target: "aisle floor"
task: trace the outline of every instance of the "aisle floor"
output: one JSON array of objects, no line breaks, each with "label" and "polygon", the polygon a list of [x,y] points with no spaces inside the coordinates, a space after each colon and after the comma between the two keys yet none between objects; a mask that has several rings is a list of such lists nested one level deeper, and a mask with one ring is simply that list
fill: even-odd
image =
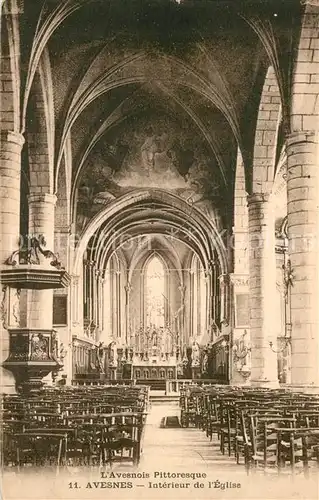
[{"label": "aisle floor", "polygon": [[180,416],[180,410],[176,404],[166,405],[157,404],[153,405],[148,416],[145,432],[142,460],[141,459],[140,468],[145,469],[146,465],[148,469],[155,470],[175,470],[179,469],[188,470],[193,469],[202,470],[214,467],[214,470],[226,470],[245,473],[244,466],[238,466],[233,456],[224,455],[220,452],[219,445],[215,436],[211,442],[204,432],[193,427],[187,428],[161,428],[161,422],[164,417],[171,416]]}]

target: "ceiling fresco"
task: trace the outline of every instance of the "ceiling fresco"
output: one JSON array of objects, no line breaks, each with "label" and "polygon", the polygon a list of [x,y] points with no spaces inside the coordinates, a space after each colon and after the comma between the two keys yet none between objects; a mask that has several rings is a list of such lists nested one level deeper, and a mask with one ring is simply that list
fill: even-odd
[{"label": "ceiling fresco", "polygon": [[140,120],[133,119],[129,120],[118,130],[98,147],[85,166],[79,185],[78,193],[77,222],[79,229],[84,229],[90,218],[118,197],[134,190],[155,188],[167,190],[183,198],[190,204],[195,206],[211,218],[215,217],[214,200],[220,187],[216,167],[211,161],[208,148],[204,140],[192,125],[190,129],[188,121],[181,122],[169,116],[149,117],[143,116]]}]

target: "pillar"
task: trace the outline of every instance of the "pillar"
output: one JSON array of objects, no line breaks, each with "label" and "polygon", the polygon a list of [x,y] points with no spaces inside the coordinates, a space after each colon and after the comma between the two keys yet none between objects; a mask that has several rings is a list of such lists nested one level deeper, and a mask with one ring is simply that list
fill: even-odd
[{"label": "pillar", "polygon": [[0,232],[1,236],[0,255],[0,261],[3,265],[5,261],[18,247],[19,239],[20,213],[20,193],[21,151],[24,143],[24,139],[22,135],[11,131],[0,131],[0,211],[1,215],[0,220]]},{"label": "pillar", "polygon": [[[0,132],[0,235],[1,239],[0,246],[0,265],[3,266],[7,258],[18,248],[19,240],[20,212],[20,183],[21,161],[21,151],[24,143],[24,139],[22,135],[12,131],[3,131]],[[9,338],[6,321],[8,316],[7,305],[8,289],[1,288],[1,305],[0,332],[1,338],[0,361],[0,365],[7,359],[9,352]],[[0,376],[3,393],[15,393],[15,380],[13,374],[0,366]]]},{"label": "pillar", "polygon": [[224,324],[228,325],[229,323],[229,319],[230,297],[230,284],[229,275],[227,274],[223,274],[219,276],[220,288],[220,298],[221,302],[220,303],[221,315],[220,320],[222,324]]},{"label": "pillar", "polygon": [[273,208],[268,195],[259,193],[248,196],[249,255],[249,271],[250,275],[249,284],[250,320],[251,344],[252,348],[251,357],[251,384],[257,386],[273,387],[278,385],[277,366],[277,354],[271,348],[275,350],[277,346],[276,331],[274,327],[273,302],[276,296],[276,273],[274,217]]},{"label": "pillar", "polygon": [[125,307],[126,327],[126,345],[131,346],[132,344],[132,340],[131,336],[132,334],[131,330],[132,326],[130,323],[130,295],[132,290],[132,286],[130,282],[128,281],[126,286],[123,288],[125,288],[126,298]]},{"label": "pillar", "polygon": [[[29,204],[29,234],[38,237],[40,234],[44,236],[46,243],[45,249],[54,252],[54,213],[56,200],[56,196],[51,194],[30,194],[28,198]],[[47,329],[52,329],[53,303],[53,290],[30,290],[29,295],[28,328]],[[50,263],[52,259],[39,255],[40,259],[40,265],[44,267],[51,267]]]},{"label": "pillar", "polygon": [[103,276],[104,274],[103,270],[96,270],[97,290],[97,300],[95,301],[96,307],[95,312],[96,310],[96,321],[95,321],[97,326],[96,335],[96,339],[94,340],[102,342],[103,340],[103,286],[104,280]]},{"label": "pillar", "polygon": [[291,384],[299,386],[319,386],[319,361],[318,286],[319,276],[318,233],[319,229],[318,218],[319,168],[318,147],[319,133],[312,131],[307,132],[296,132],[290,135],[287,140],[287,154],[288,174],[287,187],[288,209],[288,252],[292,268],[290,289],[291,307],[291,340],[292,344],[291,375]]}]

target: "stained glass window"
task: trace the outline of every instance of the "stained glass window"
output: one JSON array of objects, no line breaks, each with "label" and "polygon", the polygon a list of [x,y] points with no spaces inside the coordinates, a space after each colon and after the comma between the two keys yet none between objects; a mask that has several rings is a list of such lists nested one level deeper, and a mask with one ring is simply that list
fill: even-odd
[{"label": "stained glass window", "polygon": [[164,327],[165,296],[165,270],[162,261],[155,255],[148,263],[146,269],[146,318],[147,326],[158,327]]}]

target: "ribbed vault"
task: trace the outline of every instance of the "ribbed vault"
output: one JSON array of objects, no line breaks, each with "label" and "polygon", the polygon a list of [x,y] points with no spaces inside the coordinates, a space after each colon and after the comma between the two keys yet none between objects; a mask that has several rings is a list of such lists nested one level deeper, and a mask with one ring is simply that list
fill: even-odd
[{"label": "ribbed vault", "polygon": [[211,262],[217,254],[222,271],[226,273],[227,267],[226,251],[222,236],[211,222],[196,209],[189,206],[184,200],[164,191],[156,190],[147,190],[125,196],[115,201],[93,219],[83,234],[78,247],[75,260],[74,273],[79,272],[83,255],[90,241],[102,265],[106,262],[115,250],[128,241],[141,235],[154,234],[163,234],[174,240],[181,240],[199,256],[205,269],[209,270]]}]

